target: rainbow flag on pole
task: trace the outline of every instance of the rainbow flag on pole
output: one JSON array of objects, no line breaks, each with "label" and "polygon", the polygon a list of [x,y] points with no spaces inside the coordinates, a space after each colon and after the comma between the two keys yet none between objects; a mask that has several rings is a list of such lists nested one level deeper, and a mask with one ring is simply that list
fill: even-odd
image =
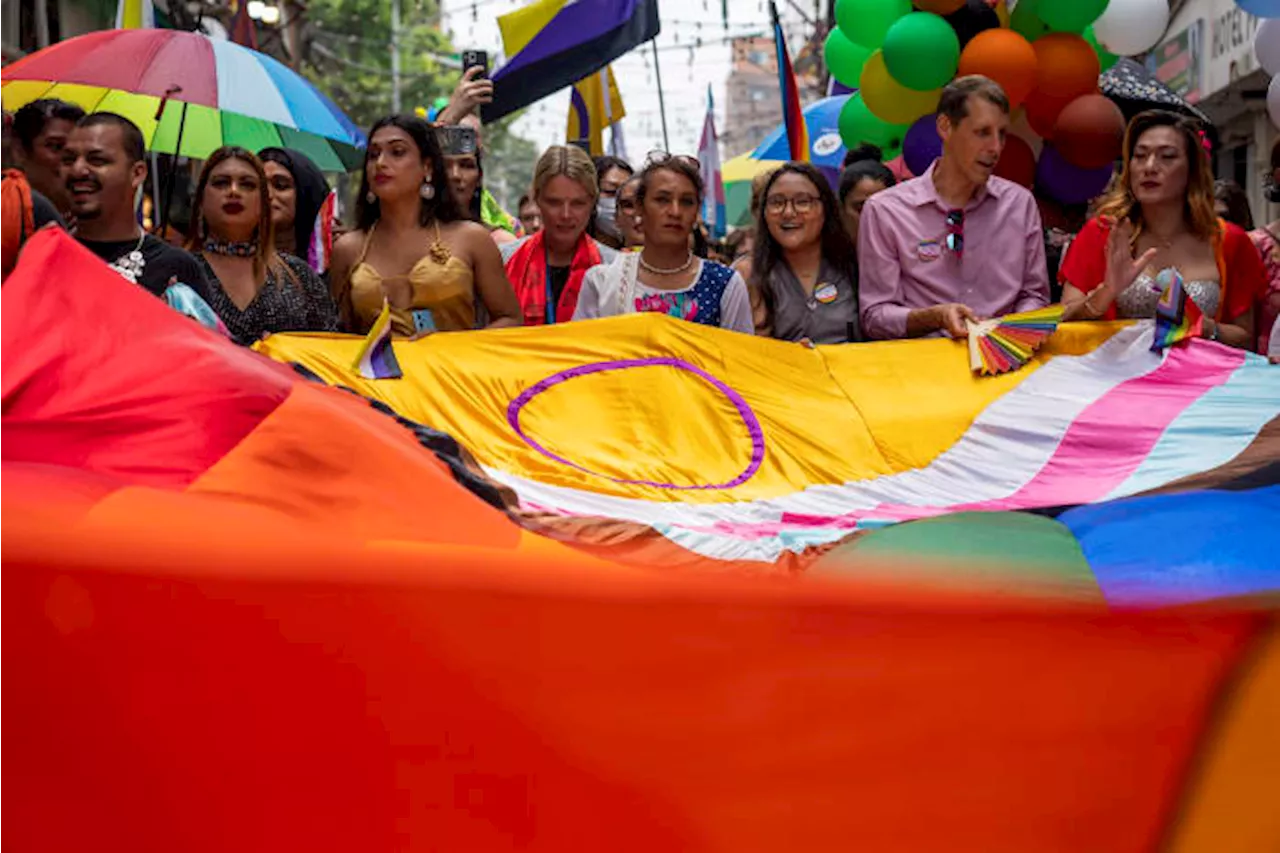
[{"label": "rainbow flag on pole", "polygon": [[707,111],[698,152],[698,159],[705,190],[702,214],[702,218],[714,238],[719,239],[724,237],[727,231],[725,192],[719,154],[718,139],[714,119],[714,108],[713,97],[710,85],[708,85]]},{"label": "rainbow flag on pole", "polygon": [[397,379],[402,377],[402,371],[394,352],[392,341],[392,329],[389,303],[384,300],[383,309],[374,323],[354,361],[354,367],[364,379]]},{"label": "rainbow flag on pole", "polygon": [[792,161],[808,162],[810,149],[807,130],[800,100],[798,86],[787,48],[776,5],[770,1],[770,9],[777,55],[777,61],[785,127]]},{"label": "rainbow flag on pole", "polygon": [[1151,351],[1160,352],[1178,342],[1201,335],[1203,324],[1203,313],[1185,291],[1181,274],[1175,270],[1165,270],[1158,274],[1156,282],[1164,285],[1156,310],[1155,327]]}]

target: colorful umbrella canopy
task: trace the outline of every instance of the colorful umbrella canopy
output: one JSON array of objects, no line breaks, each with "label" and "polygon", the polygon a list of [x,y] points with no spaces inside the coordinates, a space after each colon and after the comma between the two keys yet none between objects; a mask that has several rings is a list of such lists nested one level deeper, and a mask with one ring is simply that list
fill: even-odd
[{"label": "colorful umbrella canopy", "polygon": [[[110,111],[127,117],[142,129],[150,151],[203,158],[223,144],[239,145],[254,151],[271,145],[301,150],[326,171],[345,171],[360,164],[366,137],[332,102],[298,74],[267,55],[236,44],[195,33],[163,29],[102,30],[57,43],[6,67],[3,76],[3,106],[12,111],[38,98],[60,98],[92,111]],[[165,95],[170,96],[160,119],[156,117]],[[176,151],[181,123],[181,152]]]},{"label": "colorful umbrella canopy", "polygon": [[[820,168],[839,170],[846,152],[846,147],[840,136],[838,121],[840,113],[849,95],[839,95],[825,98],[806,107],[803,112],[808,130],[810,163]],[[784,125],[780,125],[749,155],[758,160],[786,160],[791,159]]]},{"label": "colorful umbrella canopy", "polygon": [[743,227],[752,224],[750,207],[751,181],[756,175],[778,167],[785,161],[785,154],[782,160],[766,160],[754,159],[754,153],[746,153],[733,158],[725,162],[722,167],[722,175],[726,196],[726,214],[728,224],[733,227]]}]

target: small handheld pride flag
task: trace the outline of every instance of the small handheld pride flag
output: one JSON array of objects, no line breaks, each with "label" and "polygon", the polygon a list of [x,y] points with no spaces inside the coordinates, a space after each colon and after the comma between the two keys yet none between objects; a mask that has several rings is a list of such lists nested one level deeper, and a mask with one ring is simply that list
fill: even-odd
[{"label": "small handheld pride flag", "polygon": [[1165,285],[1156,307],[1155,326],[1151,352],[1160,352],[1176,343],[1200,335],[1203,327],[1203,313],[1185,291],[1181,274],[1177,270],[1165,269],[1156,276],[1156,283]]},{"label": "small handheld pride flag", "polygon": [[354,362],[354,367],[365,379],[398,379],[404,375],[394,353],[392,342],[392,328],[389,302],[384,300],[383,308],[367,336]]},{"label": "small handheld pride flag", "polygon": [[323,203],[317,215],[307,252],[308,265],[321,274],[328,271],[333,243],[333,223],[338,217],[338,199],[336,191],[331,191]]}]

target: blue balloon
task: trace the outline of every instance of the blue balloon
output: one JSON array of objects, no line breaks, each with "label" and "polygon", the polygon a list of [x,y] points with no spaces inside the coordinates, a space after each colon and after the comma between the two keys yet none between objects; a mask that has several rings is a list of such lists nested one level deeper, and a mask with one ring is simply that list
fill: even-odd
[{"label": "blue balloon", "polygon": [[1102,193],[1110,181],[1113,169],[1110,164],[1097,169],[1082,169],[1067,162],[1052,145],[1046,144],[1041,152],[1036,171],[1036,188],[1055,200],[1065,204],[1085,204]]},{"label": "blue balloon", "polygon": [[1237,4],[1243,11],[1260,18],[1280,18],[1280,0],[1237,0]]},{"label": "blue balloon", "polygon": [[902,155],[905,164],[912,174],[919,176],[925,173],[930,166],[942,153],[942,142],[937,132],[935,114],[928,114],[916,120],[908,130],[903,140]]}]

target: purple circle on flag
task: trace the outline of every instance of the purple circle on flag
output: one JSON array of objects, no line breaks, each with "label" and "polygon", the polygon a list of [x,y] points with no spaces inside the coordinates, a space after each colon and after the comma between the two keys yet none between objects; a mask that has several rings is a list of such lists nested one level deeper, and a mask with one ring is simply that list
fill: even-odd
[{"label": "purple circle on flag", "polygon": [[[509,404],[507,415],[509,424],[524,442],[546,457],[582,472],[627,485],[640,485],[673,490],[717,490],[734,488],[744,483],[757,473],[763,463],[765,448],[763,432],[758,419],[744,398],[725,383],[689,362],[674,358],[649,358],[645,359],[614,360],[573,367],[544,378],[524,391]],[[643,480],[622,479],[599,473],[569,460],[549,450],[527,434],[520,424],[520,412],[538,395],[572,379],[596,373],[653,366],[668,366],[694,374],[721,393],[733,404],[749,434],[752,446],[750,461],[740,474],[725,482],[713,484],[683,485]]]}]

